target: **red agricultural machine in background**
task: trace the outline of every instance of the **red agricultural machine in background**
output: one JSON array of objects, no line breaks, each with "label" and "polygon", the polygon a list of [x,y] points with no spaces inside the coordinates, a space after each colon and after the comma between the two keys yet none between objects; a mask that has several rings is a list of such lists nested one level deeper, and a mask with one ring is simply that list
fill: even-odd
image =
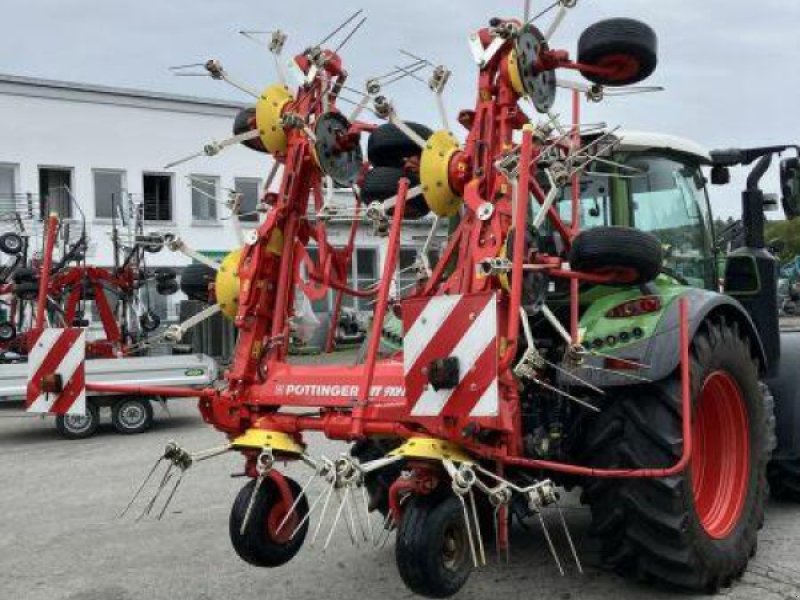
[{"label": "red agricultural machine in background", "polygon": [[[162,458],[168,463],[158,491],[144,510],[150,512],[175,470],[179,472],[162,514],[191,462],[232,450],[241,452],[250,481],[239,493],[231,511],[230,534],[235,551],[253,566],[276,567],[293,559],[310,533],[312,545],[320,536],[326,516],[332,519],[325,546],[341,522],[352,538],[376,536],[367,516],[371,509],[384,515],[378,539],[397,533],[396,556],[400,575],[413,592],[432,597],[452,596],[486,559],[485,537],[490,529],[499,551],[508,551],[510,516],[538,518],[558,569],[564,570],[543,518],[545,508],[558,509],[558,486],[582,488],[607,564],[622,573],[694,590],[715,591],[742,573],[755,549],[766,495],[766,469],[774,447],[773,398],[762,381],[778,372],[774,290],[747,289],[753,275],[769,288],[769,256],[763,248],[763,197],[758,184],[773,155],[791,148],[775,147],[712,157],[671,141],[642,147],[615,130],[580,123],[580,98],[599,101],[647,78],[657,66],[656,35],[648,26],[628,18],[595,23],[581,35],[576,58],[552,45],[553,36],[575,1],[562,0],[534,19],[494,19],[468,38],[478,70],[475,106],[457,115],[467,135],[462,143],[450,129],[441,98],[450,72],[421,59],[389,76],[432,70],[428,84],[438,105],[443,127],[436,131],[403,121],[384,91],[386,78],[371,79],[349,118],[338,108],[349,88],[339,52],[322,47],[360,16],[358,12],[318,45],[307,48],[288,63],[300,85],[290,92],[280,57],[286,36],[276,31],[269,40],[283,81],[255,94],[256,106],[237,119],[234,138],[206,146],[201,154],[212,155],[239,141],[276,161],[264,194],[265,219],[219,267],[213,287],[218,309],[233,320],[240,335],[223,387],[203,391],[199,404],[204,419],[230,439],[224,448],[193,454],[171,444]],[[645,227],[638,211],[667,197],[634,195],[674,190],[685,206],[706,193],[701,167],[714,164],[716,171],[758,160],[744,199],[752,243],[728,260],[725,293],[669,266],[678,257],[693,268],[705,265],[684,252],[695,235],[707,235],[702,219],[667,227]],[[310,297],[321,291],[376,299],[372,327],[362,365],[298,365],[286,360],[298,286]],[[348,287],[345,274],[354,242],[339,250],[328,245],[325,227],[331,185],[353,186],[356,216],[361,209],[386,236],[387,253],[380,282],[367,290]],[[417,285],[401,294],[394,284],[403,218],[430,212],[434,229],[446,219],[451,235],[436,264],[427,262],[427,243],[420,248]],[[379,357],[380,330],[390,309],[403,321],[402,354]],[[304,435],[311,430],[355,445],[336,459],[307,453]],[[788,217],[798,214],[800,170],[795,162],[785,163],[784,203]],[[559,87],[571,90],[573,121],[565,125],[552,110]],[[313,472],[303,487],[277,469],[279,461],[299,461]],[[249,92],[215,61],[207,62],[207,74]],[[562,515],[560,522],[578,570],[580,559]],[[357,120],[366,111],[389,122],[376,127]],[[562,81],[556,73],[580,73],[590,84]],[[532,23],[552,10],[556,15],[544,32]],[[326,490],[310,504],[307,492],[319,480]],[[124,392],[124,386],[96,385],[89,389]],[[367,163],[362,158],[361,141],[367,134]],[[343,38],[350,39],[363,18]]]}]

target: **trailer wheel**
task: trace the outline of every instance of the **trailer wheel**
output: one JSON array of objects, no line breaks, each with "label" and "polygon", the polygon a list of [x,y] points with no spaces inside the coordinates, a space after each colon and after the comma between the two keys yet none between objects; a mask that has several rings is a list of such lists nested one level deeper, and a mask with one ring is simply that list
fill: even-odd
[{"label": "trailer wheel", "polygon": [[468,535],[461,504],[455,496],[449,495],[443,498],[438,495],[418,496],[412,499],[406,509],[397,534],[396,551],[396,561],[401,578],[410,590],[417,594],[433,598],[446,598],[456,593],[465,585],[473,567]]},{"label": "trailer wheel", "polygon": [[133,397],[131,398],[124,398],[116,402],[112,407],[112,423],[118,433],[125,434],[136,434],[145,432],[153,425],[153,409],[150,400],[146,398]]},{"label": "trailer wheel", "polygon": [[[367,147],[368,160],[373,166],[382,167],[402,168],[407,159],[420,156],[422,149],[404,133],[393,124],[387,123],[378,127],[369,135]],[[427,140],[432,134],[432,130],[421,124],[406,121],[406,125],[423,139]]]},{"label": "trailer wheel", "polygon": [[86,415],[58,415],[56,418],[56,427],[59,432],[64,438],[73,440],[89,438],[95,433],[99,425],[99,410],[96,404],[88,398],[86,401]]},{"label": "trailer wheel", "polygon": [[658,238],[650,233],[626,227],[609,226],[594,228],[582,231],[573,241],[569,256],[569,263],[574,270],[600,274],[616,274],[627,283],[646,283],[656,278],[661,270],[663,259],[662,247]]},{"label": "trailer wheel", "polygon": [[[285,506],[276,484],[270,477],[266,477],[258,490],[246,528],[242,534],[241,529],[256,483],[253,479],[241,489],[234,502],[229,519],[229,535],[235,551],[245,561],[254,566],[263,567],[277,567],[289,562],[303,546],[309,525],[306,517],[308,513],[308,504],[305,496],[297,503],[294,514],[287,520],[282,529],[278,530],[290,506]],[[301,492],[300,486],[291,478],[285,477],[291,491],[293,502]],[[304,522],[294,537],[290,536],[301,522]]]},{"label": "trailer wheel", "polygon": [[14,232],[8,232],[0,236],[0,251],[8,255],[14,256],[19,254],[23,251],[24,243],[22,237]]},{"label": "trailer wheel", "polygon": [[[601,540],[604,564],[618,573],[693,591],[713,593],[742,574],[757,545],[757,532],[762,524],[767,490],[766,466],[774,446],[774,420],[771,397],[765,397],[748,339],[740,333],[737,323],[707,322],[695,337],[691,351],[691,391],[693,399],[693,455],[689,468],[679,476],[651,479],[589,479],[585,482],[583,500],[591,505],[593,534]],[[668,467],[676,462],[682,450],[679,377],[675,375],[662,382],[623,391],[591,425],[586,438],[585,455],[592,466],[602,468]]]},{"label": "trailer wheel", "polygon": [[608,86],[622,86],[634,84],[644,80],[653,73],[657,65],[657,37],[653,29],[644,23],[632,19],[622,18],[615,18],[597,22],[586,29],[579,38],[578,49],[578,63],[601,68],[607,71],[601,74],[584,71],[582,76],[595,83]]}]

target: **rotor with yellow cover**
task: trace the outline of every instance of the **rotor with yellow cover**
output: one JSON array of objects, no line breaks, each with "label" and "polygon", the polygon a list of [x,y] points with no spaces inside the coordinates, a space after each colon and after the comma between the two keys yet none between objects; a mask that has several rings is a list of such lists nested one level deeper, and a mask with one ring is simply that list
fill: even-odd
[{"label": "rotor with yellow cover", "polygon": [[456,139],[449,131],[439,130],[429,137],[422,152],[420,160],[420,180],[424,197],[432,212],[440,217],[450,217],[456,214],[463,201],[452,188],[450,184],[450,161],[460,148]]},{"label": "rotor with yellow cover", "polygon": [[261,142],[270,154],[286,153],[288,143],[286,133],[281,122],[283,111],[286,105],[294,99],[286,86],[279,84],[273,84],[265,89],[256,103],[256,125],[259,129]]}]

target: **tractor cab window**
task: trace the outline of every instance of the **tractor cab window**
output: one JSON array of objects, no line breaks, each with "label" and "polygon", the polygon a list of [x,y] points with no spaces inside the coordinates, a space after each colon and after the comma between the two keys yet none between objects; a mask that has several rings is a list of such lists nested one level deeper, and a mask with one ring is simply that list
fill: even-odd
[{"label": "tractor cab window", "polygon": [[627,165],[637,170],[629,180],[630,214],[630,226],[652,233],[660,239],[664,249],[665,267],[687,280],[693,286],[709,288],[714,286],[714,266],[704,181],[698,167],[661,156],[637,156],[627,161]]}]

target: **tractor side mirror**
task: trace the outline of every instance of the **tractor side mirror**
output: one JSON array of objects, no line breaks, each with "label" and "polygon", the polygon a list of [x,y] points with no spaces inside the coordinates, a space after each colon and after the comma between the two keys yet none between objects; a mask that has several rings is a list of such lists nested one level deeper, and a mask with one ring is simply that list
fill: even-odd
[{"label": "tractor side mirror", "polygon": [[714,165],[711,170],[711,183],[714,185],[726,185],[730,183],[730,171],[728,167],[720,165]]},{"label": "tractor side mirror", "polygon": [[780,176],[782,195],[782,202],[785,214],[788,219],[792,219],[800,215],[800,158],[787,158],[782,161],[780,167]]}]

